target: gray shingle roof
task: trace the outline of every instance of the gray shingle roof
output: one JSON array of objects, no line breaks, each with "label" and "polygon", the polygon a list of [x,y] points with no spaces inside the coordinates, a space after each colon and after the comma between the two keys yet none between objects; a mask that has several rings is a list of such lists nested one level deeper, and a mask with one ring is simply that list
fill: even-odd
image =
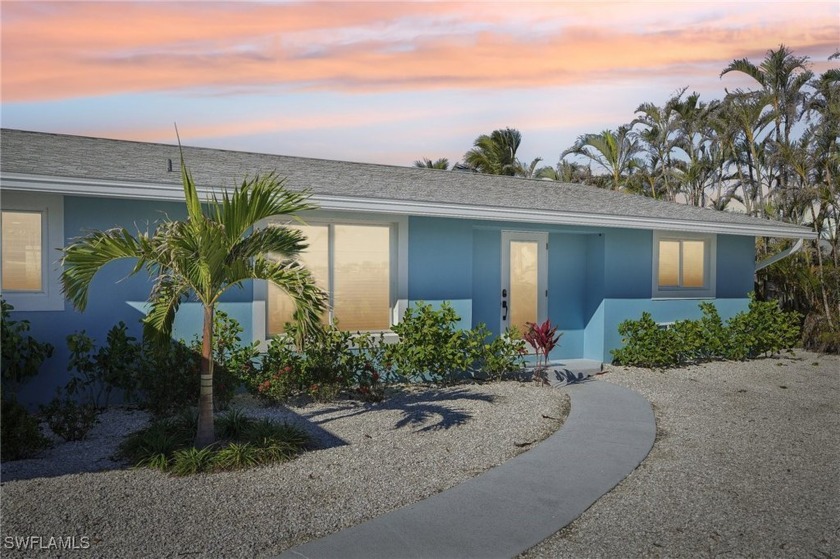
[{"label": "gray shingle roof", "polygon": [[[218,189],[239,183],[244,177],[273,171],[287,179],[289,188],[300,190],[307,189],[316,197],[345,197],[372,203],[389,201],[424,207],[459,208],[468,216],[471,210],[491,212],[501,218],[509,211],[521,216],[532,213],[560,223],[578,216],[595,217],[602,216],[608,225],[614,219],[636,220],[640,223],[665,221],[682,224],[689,230],[719,230],[739,234],[761,234],[790,237],[810,237],[814,234],[804,227],[733,213],[704,209],[576,184],[420,168],[349,162],[191,147],[184,147],[185,160],[199,186]],[[0,132],[0,171],[7,189],[9,174],[145,184],[151,188],[158,185],[180,186],[178,146],[4,129]],[[168,162],[171,158],[174,172],[168,172]]]}]

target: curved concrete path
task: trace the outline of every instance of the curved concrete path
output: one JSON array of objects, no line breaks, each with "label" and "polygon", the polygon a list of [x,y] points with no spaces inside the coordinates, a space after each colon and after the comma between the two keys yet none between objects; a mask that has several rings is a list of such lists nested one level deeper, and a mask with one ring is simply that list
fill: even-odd
[{"label": "curved concrete path", "polygon": [[466,558],[514,557],[550,536],[571,522],[636,468],[652,449],[656,431],[651,405],[639,394],[613,384],[595,380],[567,386],[571,399],[570,415],[560,430],[534,448],[455,487],[361,524],[286,551],[280,558]]}]

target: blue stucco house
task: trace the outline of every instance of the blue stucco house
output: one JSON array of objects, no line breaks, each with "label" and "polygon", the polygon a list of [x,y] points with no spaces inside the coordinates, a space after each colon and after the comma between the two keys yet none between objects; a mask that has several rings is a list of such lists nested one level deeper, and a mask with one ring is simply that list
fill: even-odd
[{"label": "blue stucco house", "polygon": [[[302,217],[311,248],[304,259],[329,294],[332,305],[330,317],[347,330],[388,331],[413,301],[452,302],[466,328],[482,322],[497,334],[509,326],[549,318],[565,334],[552,358],[609,361],[610,350],[619,346],[618,323],[648,310],[659,323],[699,316],[698,301],[713,301],[724,319],[746,308],[755,275],[755,237],[813,238],[813,232],[799,226],[708,209],[702,209],[580,185],[479,174],[184,147],[184,155],[202,194],[239,184],[244,177],[275,171],[294,190],[308,190],[320,209]],[[59,286],[58,249],[87,230],[123,226],[145,230],[164,214],[177,219],[184,216],[178,146],[33,132],[2,129],[0,180],[2,212],[2,296],[15,306],[15,318],[30,320],[35,337],[53,343],[58,351],[45,365],[37,390],[47,398],[67,380],[65,336],[83,329],[100,341],[109,328],[122,319],[139,334],[139,321],[152,283],[140,276],[127,278],[132,262],[111,264],[95,278],[87,311],[79,314],[62,297]],[[259,281],[231,292],[221,307],[244,326],[246,340],[263,340],[280,331],[289,311],[283,296]],[[200,326],[198,309],[187,304],[179,312],[175,329],[180,337],[191,338]],[[22,394],[22,398],[41,399],[39,394]]]}]

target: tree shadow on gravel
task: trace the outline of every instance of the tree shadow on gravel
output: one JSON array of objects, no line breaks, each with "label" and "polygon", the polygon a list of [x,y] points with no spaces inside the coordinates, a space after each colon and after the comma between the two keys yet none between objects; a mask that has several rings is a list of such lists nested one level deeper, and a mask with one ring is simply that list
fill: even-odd
[{"label": "tree shadow on gravel", "polygon": [[[423,432],[444,430],[465,424],[472,418],[471,414],[457,406],[458,401],[479,401],[491,403],[495,400],[495,396],[475,393],[465,388],[452,390],[430,389],[419,391],[401,391],[391,395],[382,402],[360,404],[352,402],[340,403],[306,414],[301,414],[305,419],[317,425],[321,425],[335,420],[378,411],[399,411],[403,417],[394,424],[395,429],[407,427],[417,427],[416,432]],[[436,419],[435,423],[426,424]]]},{"label": "tree shadow on gravel", "polygon": [[[331,421],[379,411],[400,411],[401,417],[394,425],[395,429],[415,427],[417,432],[424,432],[444,430],[463,425],[471,419],[473,415],[457,406],[459,401],[477,401],[493,403],[495,396],[476,393],[467,388],[410,390],[398,388],[382,402],[361,404],[356,401],[336,402],[323,408],[309,412],[294,411],[284,406],[285,420],[300,426],[311,436],[315,449],[325,449],[348,445],[347,441],[332,433],[326,426]],[[85,473],[132,469],[130,464],[113,460],[116,449],[116,442],[107,448],[95,448],[89,445],[90,440],[73,443],[56,443],[60,445],[69,445],[62,450],[76,456],[87,455],[85,460],[64,460],[62,452],[52,452],[48,450],[38,458],[0,463],[0,482],[7,482]]]}]

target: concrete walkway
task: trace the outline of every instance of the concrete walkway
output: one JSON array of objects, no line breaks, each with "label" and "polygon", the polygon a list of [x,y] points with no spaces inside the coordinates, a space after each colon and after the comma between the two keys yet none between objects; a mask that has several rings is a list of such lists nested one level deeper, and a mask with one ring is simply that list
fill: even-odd
[{"label": "concrete walkway", "polygon": [[467,558],[514,557],[550,536],[571,522],[636,468],[652,448],[656,431],[651,405],[639,394],[603,381],[591,380],[566,387],[571,399],[571,412],[561,429],[534,448],[453,488],[364,523],[286,551],[280,558]]}]

